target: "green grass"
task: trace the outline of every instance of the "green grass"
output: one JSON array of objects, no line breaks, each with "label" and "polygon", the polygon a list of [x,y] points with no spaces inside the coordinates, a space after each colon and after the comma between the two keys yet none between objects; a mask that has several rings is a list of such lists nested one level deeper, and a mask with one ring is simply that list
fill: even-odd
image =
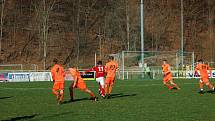
[{"label": "green grass", "polygon": [[[24,120],[39,121],[215,121],[215,94],[207,93],[201,96],[197,93],[198,89],[198,80],[175,80],[182,89],[179,91],[168,91],[162,84],[160,80],[146,81],[134,80],[124,81],[118,80],[113,89],[113,97],[110,99],[101,99],[99,96],[99,101],[95,102],[86,99],[88,95],[78,90],[75,91],[75,97],[76,101],[71,103],[66,103],[61,105],[57,105],[54,97],[51,92],[52,83],[50,82],[15,83],[0,83],[0,120],[16,120],[20,121]],[[88,81],[87,84],[90,89],[97,93],[97,83]],[[66,82],[65,101],[69,101],[69,96],[68,87],[70,82]]]}]

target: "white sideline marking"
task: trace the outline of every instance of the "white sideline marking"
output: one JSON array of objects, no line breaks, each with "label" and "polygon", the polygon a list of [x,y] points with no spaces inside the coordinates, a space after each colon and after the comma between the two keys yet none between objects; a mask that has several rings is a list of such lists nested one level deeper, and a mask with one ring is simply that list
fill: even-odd
[{"label": "white sideline marking", "polygon": [[[52,88],[51,87],[47,88],[12,88],[4,87],[0,87],[0,89],[16,90],[48,90],[46,89],[51,90]],[[142,87],[157,86],[163,86],[163,84],[147,84],[143,85],[120,85],[122,86],[118,85],[114,87],[123,87],[121,86],[128,87]],[[183,83],[183,85],[192,85],[197,84],[199,83]],[[98,87],[96,86],[87,86],[91,88],[92,87]],[[67,87],[64,88],[67,89]]]}]

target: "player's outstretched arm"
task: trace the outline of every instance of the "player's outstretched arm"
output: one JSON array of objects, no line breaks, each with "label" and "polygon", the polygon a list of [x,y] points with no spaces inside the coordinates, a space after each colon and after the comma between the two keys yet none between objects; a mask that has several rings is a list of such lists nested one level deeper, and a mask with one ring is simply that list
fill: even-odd
[{"label": "player's outstretched arm", "polygon": [[87,73],[88,72],[94,71],[94,67],[92,68],[91,68],[83,72],[83,74]]}]

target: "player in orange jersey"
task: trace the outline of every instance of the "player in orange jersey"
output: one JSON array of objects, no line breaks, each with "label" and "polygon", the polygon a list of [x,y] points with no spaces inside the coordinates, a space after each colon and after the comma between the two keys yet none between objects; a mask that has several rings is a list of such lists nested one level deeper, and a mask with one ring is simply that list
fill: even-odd
[{"label": "player in orange jersey", "polygon": [[114,62],[114,57],[112,56],[109,57],[109,61],[107,64],[106,62],[105,71],[107,74],[105,82],[105,91],[107,98],[110,98],[110,94],[111,94],[114,82],[115,81],[116,71],[118,71],[118,75],[120,78],[120,73],[118,68],[118,64],[115,60]]},{"label": "player in orange jersey", "polygon": [[87,88],[87,87],[83,79],[82,78],[80,73],[77,69],[73,68],[69,68],[69,71],[72,76],[74,80],[73,84],[72,82],[69,89],[70,91],[70,101],[74,101],[74,97],[73,90],[75,88],[80,89],[80,90],[85,92],[89,94],[91,97],[90,99],[96,101],[97,101],[97,99],[93,92]]},{"label": "player in orange jersey", "polygon": [[[164,75],[163,80],[163,84],[170,90],[174,89],[172,88],[174,87],[179,90],[180,89],[178,85],[177,84],[173,82],[172,74],[170,68],[170,66],[167,62],[167,60],[163,60],[162,70]],[[171,86],[172,85],[174,86]]]},{"label": "player in orange jersey", "polygon": [[56,59],[53,60],[54,64],[54,65],[51,70],[52,78],[54,83],[52,91],[54,95],[55,95],[57,99],[57,103],[60,104],[62,103],[64,96],[64,78],[65,76],[64,69],[59,63],[58,65],[58,60]]},{"label": "player in orange jersey", "polygon": [[208,73],[209,70],[210,76],[212,75],[212,71],[210,67],[209,66],[209,65],[204,64],[202,59],[201,59],[199,60],[198,61],[198,62],[195,68],[195,72],[199,73],[198,72],[199,70],[200,76],[200,81],[199,83],[200,89],[199,93],[202,94],[204,93],[204,88],[203,90],[204,84],[207,85],[210,90],[215,91],[214,88],[214,86],[210,83]]}]

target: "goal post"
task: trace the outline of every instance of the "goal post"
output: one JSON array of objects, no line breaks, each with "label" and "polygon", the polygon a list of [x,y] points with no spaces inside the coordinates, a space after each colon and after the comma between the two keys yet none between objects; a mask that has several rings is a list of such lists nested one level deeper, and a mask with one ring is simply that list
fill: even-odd
[{"label": "goal post", "polygon": [[[122,52],[115,55],[115,58],[118,62],[120,66],[121,76],[123,80],[126,79],[136,78],[141,79],[145,79],[149,78],[154,79],[159,79],[163,78],[161,64],[162,66],[162,60],[167,60],[171,67],[171,70],[173,73],[174,78],[186,78],[186,71],[192,71],[193,73],[194,67],[194,52],[184,52],[182,55],[180,52],[174,51],[122,51]],[[142,55],[144,55],[144,61],[142,61]],[[183,66],[182,63],[182,57],[183,55]]]}]

